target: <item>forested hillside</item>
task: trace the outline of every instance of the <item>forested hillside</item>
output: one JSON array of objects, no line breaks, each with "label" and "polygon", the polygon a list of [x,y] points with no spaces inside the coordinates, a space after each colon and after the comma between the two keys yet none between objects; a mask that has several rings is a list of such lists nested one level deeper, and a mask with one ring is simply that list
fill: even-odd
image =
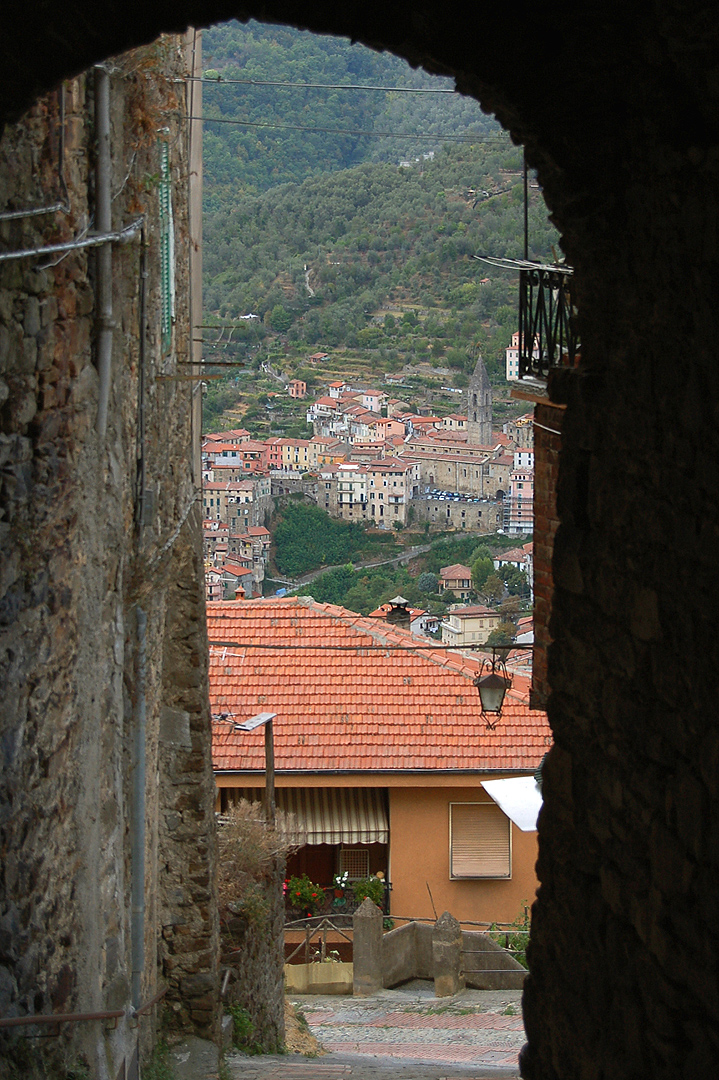
[{"label": "forested hillside", "polygon": [[[204,147],[205,199],[208,212],[232,205],[238,186],[256,192],[290,181],[299,182],[313,175],[344,169],[366,161],[398,162],[440,148],[443,136],[479,135],[506,138],[497,123],[482,112],[477,102],[454,93],[409,93],[350,88],[367,86],[396,87],[406,90],[454,91],[453,79],[432,77],[390,54],[378,53],[340,38],[317,35],[285,27],[231,22],[203,32],[203,52],[206,75],[217,82],[204,85],[204,116],[221,118],[224,123],[205,123]],[[302,84],[298,86],[256,85],[269,82]],[[307,84],[330,84],[332,88]]]},{"label": "forested hillside", "polygon": [[[504,351],[517,324],[515,277],[474,260],[474,254],[515,257],[523,255],[522,154],[475,102],[452,94],[424,95],[318,89],[307,83],[431,87],[439,82],[392,57],[343,41],[279,27],[230,24],[205,32],[206,75],[220,82],[205,82],[205,114],[231,123],[205,123],[204,322],[224,326],[221,332],[206,331],[206,356],[244,362],[256,369],[269,358],[274,370],[315,382],[322,375],[306,366],[306,356],[314,351],[330,351],[335,368],[361,379],[412,367],[425,375],[437,368],[437,379],[461,388],[481,351],[494,383],[502,383]],[[530,187],[530,256],[549,260],[559,247],[540,192],[534,183]],[[234,380],[214,382],[205,401],[215,417],[234,399],[242,409],[264,409],[264,400],[240,395],[252,383],[255,397],[264,384]],[[374,136],[383,131],[414,133],[410,140]],[[249,85],[249,80],[297,83],[294,87]],[[355,134],[337,137],[339,127]]]},{"label": "forested hillside", "polygon": [[[514,257],[522,255],[522,207],[521,156],[515,149],[488,150],[483,145],[450,146],[419,167],[401,168],[387,164],[368,164],[272,189],[258,196],[236,191],[233,209],[208,215],[205,227],[205,309],[226,320],[251,312],[264,316],[267,328],[287,336],[291,345],[385,349],[384,358],[405,363],[445,355],[445,349],[482,350],[490,370],[496,369],[516,323],[514,278],[506,272],[490,270],[471,257],[477,253]],[[535,194],[531,216],[531,253],[549,259],[556,237],[547,220],[545,206]],[[402,326],[395,317],[374,319],[381,309],[393,305],[428,312],[421,325]],[[470,360],[449,356],[452,367],[469,367]],[[488,197],[482,191],[505,193]]]}]

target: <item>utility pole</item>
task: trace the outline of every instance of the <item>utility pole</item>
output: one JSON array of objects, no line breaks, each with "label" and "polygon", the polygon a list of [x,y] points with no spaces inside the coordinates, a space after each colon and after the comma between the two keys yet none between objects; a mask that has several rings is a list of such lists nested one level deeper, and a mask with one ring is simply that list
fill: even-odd
[{"label": "utility pole", "polygon": [[274,825],[276,817],[274,753],[273,720],[277,714],[268,712],[258,714],[243,722],[235,724],[235,730],[246,732],[254,731],[259,727],[264,726],[265,748],[265,785],[263,803],[265,818],[269,825]]}]

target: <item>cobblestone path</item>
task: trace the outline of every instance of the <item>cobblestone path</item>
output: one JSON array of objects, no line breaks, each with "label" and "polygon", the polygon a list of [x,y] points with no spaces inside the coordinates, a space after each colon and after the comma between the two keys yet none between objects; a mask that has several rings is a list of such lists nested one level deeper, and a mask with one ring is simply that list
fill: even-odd
[{"label": "cobblestone path", "polygon": [[518,1076],[518,1054],[525,1040],[521,1014],[521,992],[504,990],[495,992],[465,991],[451,999],[433,999],[429,984],[415,982],[399,990],[385,991],[370,999],[304,996],[294,998],[312,1031],[327,1054],[310,1060],[296,1055],[255,1058],[231,1053],[226,1059],[231,1080],[368,1080],[486,1080],[493,1077],[505,1080]]}]

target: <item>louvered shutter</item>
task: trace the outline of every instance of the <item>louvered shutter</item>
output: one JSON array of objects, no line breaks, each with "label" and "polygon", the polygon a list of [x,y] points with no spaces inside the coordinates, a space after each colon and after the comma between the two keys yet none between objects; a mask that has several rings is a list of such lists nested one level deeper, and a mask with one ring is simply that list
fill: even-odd
[{"label": "louvered shutter", "polygon": [[511,878],[511,821],[495,803],[456,803],[450,805],[450,878]]}]

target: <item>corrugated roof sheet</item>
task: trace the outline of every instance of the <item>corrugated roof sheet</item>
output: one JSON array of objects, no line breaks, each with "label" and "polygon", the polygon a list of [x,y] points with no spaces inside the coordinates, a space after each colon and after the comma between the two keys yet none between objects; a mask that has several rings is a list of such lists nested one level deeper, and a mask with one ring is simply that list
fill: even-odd
[{"label": "corrugated roof sheet", "polygon": [[209,602],[208,607],[209,640],[224,643],[210,647],[210,691],[213,716],[225,715],[227,719],[213,721],[213,760],[216,771],[264,771],[263,733],[238,734],[232,725],[262,711],[274,710],[275,763],[277,770],[311,772],[489,770],[534,770],[552,741],[545,713],[528,708],[529,679],[516,675],[496,731],[488,731],[481,719],[478,695],[472,681],[482,661],[442,648],[421,651],[417,639],[407,632],[328,604],[318,604],[310,598],[272,598],[262,600]]}]

